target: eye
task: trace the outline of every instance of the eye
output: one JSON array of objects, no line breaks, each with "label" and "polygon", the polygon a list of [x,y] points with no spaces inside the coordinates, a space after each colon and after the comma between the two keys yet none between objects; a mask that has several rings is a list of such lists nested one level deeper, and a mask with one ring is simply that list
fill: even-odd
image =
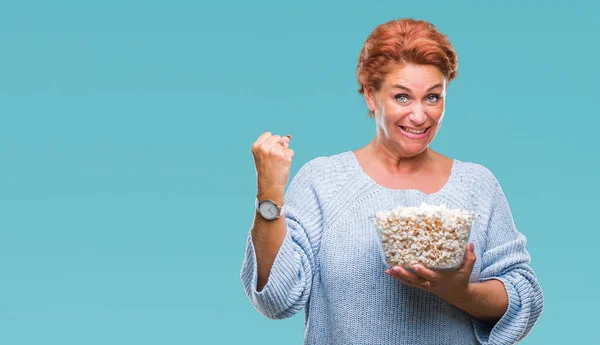
[{"label": "eye", "polygon": [[435,103],[440,100],[440,95],[438,94],[431,94],[427,96],[426,100],[430,103]]},{"label": "eye", "polygon": [[398,102],[403,103],[407,103],[409,99],[407,94],[399,94],[395,96],[395,98]]}]

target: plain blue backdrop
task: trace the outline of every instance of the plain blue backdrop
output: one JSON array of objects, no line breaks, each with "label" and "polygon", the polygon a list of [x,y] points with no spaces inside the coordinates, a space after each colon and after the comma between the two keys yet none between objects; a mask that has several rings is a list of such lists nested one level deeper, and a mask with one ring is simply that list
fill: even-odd
[{"label": "plain blue backdrop", "polygon": [[599,7],[589,2],[546,1],[543,8],[532,2],[433,2],[381,1],[321,2],[231,1],[214,4],[192,1],[1,1],[0,8],[0,344],[301,344],[303,335],[303,313],[282,321],[267,320],[254,310],[244,294],[239,278],[246,236],[252,224],[256,177],[250,146],[263,131],[293,135],[294,159],[292,177],[307,160],[367,145],[375,133],[354,77],[358,54],[368,34],[380,23],[405,16],[428,20],[449,36],[459,56],[459,77],[449,85],[445,122],[431,147],[448,156],[485,165],[497,176],[508,198],[518,229],[528,237],[532,261],[546,296],[545,312],[524,344],[598,344],[597,313],[600,306],[597,289],[598,222],[598,143],[598,57]]}]

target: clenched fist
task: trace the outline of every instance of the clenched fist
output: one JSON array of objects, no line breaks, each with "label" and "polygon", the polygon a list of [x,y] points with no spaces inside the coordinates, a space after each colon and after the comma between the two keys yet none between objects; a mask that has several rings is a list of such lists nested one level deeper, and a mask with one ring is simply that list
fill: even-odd
[{"label": "clenched fist", "polygon": [[295,152],[288,146],[291,139],[290,135],[282,137],[278,135],[274,135],[270,132],[265,132],[253,143],[252,148],[257,174],[258,195],[264,198],[278,198],[282,195],[289,179],[292,160]]}]

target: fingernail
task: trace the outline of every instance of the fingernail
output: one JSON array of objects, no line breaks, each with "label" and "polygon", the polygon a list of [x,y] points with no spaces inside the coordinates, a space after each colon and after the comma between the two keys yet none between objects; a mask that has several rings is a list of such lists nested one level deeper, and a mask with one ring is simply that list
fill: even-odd
[{"label": "fingernail", "polygon": [[292,136],[289,134],[287,135],[286,135],[290,140]]},{"label": "fingernail", "polygon": [[414,271],[418,271],[419,270],[417,265],[415,265],[411,267]]},{"label": "fingernail", "polygon": [[474,250],[474,243],[471,242],[469,245],[469,249],[473,254]]}]

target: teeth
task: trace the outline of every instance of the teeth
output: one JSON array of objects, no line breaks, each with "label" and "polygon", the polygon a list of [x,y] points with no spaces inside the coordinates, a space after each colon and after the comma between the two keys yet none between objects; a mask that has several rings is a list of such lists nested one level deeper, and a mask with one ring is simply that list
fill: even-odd
[{"label": "teeth", "polygon": [[425,129],[424,129],[420,131],[412,130],[405,127],[402,127],[403,130],[407,132],[417,134],[421,134],[425,132],[427,130]]}]

